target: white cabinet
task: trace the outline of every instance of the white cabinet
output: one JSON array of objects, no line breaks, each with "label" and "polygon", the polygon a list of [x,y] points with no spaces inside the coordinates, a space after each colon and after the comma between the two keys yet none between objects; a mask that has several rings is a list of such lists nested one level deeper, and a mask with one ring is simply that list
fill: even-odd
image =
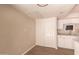
[{"label": "white cabinet", "polygon": [[52,18],[40,19],[36,20],[36,45],[44,46],[48,47],[57,48],[57,21],[56,17],[54,17]]},{"label": "white cabinet", "polygon": [[77,38],[77,36],[65,35],[58,35],[58,47],[71,49],[74,49],[74,45],[73,40]]},{"label": "white cabinet", "polygon": [[75,40],[74,41],[74,53],[75,55],[79,55],[79,39]]}]

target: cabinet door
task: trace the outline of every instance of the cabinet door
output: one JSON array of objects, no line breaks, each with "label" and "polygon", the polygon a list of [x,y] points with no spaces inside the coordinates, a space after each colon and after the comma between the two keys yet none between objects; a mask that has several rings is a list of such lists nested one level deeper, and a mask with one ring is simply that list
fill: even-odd
[{"label": "cabinet door", "polygon": [[58,35],[58,47],[65,48],[65,40],[66,38],[60,35]]},{"label": "cabinet door", "polygon": [[67,36],[65,40],[65,48],[73,49],[74,48],[73,45],[74,47],[73,40],[73,39],[76,37],[72,36]]},{"label": "cabinet door", "polygon": [[77,37],[73,36],[67,36],[61,35],[59,36],[58,37],[58,47],[66,48],[70,49],[74,49],[74,47],[73,40]]},{"label": "cabinet door", "polygon": [[65,48],[73,49],[72,48],[72,38],[69,36],[65,37],[67,39],[63,40],[65,41]]},{"label": "cabinet door", "polygon": [[75,40],[74,43],[74,53],[75,55],[79,55],[79,42]]},{"label": "cabinet door", "polygon": [[39,45],[48,47],[57,48],[57,19],[55,18],[49,18],[47,19],[42,19],[36,20],[36,44]]}]

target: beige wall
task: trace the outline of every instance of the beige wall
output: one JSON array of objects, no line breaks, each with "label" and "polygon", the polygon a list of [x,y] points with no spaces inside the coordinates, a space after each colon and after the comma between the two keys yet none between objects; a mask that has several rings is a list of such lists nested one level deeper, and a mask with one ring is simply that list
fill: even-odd
[{"label": "beige wall", "polygon": [[35,44],[35,33],[34,35],[35,31],[35,27],[34,29],[35,24],[34,20],[33,20],[26,16],[22,14],[18,11],[10,6],[6,5],[0,5],[0,54],[21,54],[22,53],[29,48]]}]

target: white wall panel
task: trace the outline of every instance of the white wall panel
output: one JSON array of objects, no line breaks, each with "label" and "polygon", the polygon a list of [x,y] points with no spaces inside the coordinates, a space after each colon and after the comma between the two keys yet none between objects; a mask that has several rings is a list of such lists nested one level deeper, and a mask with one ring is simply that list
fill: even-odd
[{"label": "white wall panel", "polygon": [[48,47],[57,48],[57,21],[56,17],[52,17],[54,18],[41,19],[36,20],[36,44],[39,45]]}]

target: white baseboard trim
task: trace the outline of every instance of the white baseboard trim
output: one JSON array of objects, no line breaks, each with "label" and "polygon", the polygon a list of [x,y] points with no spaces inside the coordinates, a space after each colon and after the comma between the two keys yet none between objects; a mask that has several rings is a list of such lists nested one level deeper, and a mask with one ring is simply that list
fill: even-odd
[{"label": "white baseboard trim", "polygon": [[20,55],[23,55],[29,51],[34,47],[37,45],[34,45],[29,48],[27,49],[29,50],[27,50]]}]

